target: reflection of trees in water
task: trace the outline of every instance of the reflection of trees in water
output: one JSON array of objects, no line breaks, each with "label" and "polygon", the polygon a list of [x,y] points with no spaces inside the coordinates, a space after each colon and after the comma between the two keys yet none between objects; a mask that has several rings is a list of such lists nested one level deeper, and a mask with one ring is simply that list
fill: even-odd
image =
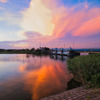
[{"label": "reflection of trees in water", "polygon": [[50,55],[47,54],[26,54],[26,58],[27,58],[34,57],[32,58],[37,57],[46,57]]},{"label": "reflection of trees in water", "polygon": [[26,58],[30,58],[31,55],[30,54],[26,54]]},{"label": "reflection of trees in water", "polygon": [[[59,61],[63,62],[66,61],[67,56],[66,58],[66,56],[54,55],[49,56],[51,55],[42,55],[40,56],[29,54],[26,55],[27,59],[27,62],[25,62],[22,64],[28,63],[26,64],[28,65],[24,66],[26,71],[31,70],[37,69],[41,68],[42,65],[47,63],[48,61],[49,58],[49,62],[53,60],[55,61]],[[49,63],[48,64],[49,66]]]},{"label": "reflection of trees in water", "polygon": [[59,60],[63,62],[67,60],[67,56],[55,55],[51,55],[50,58],[55,60]]},{"label": "reflection of trees in water", "polygon": [[[31,58],[33,63],[34,62],[35,65],[37,63],[36,58],[37,57],[41,58],[44,57],[44,58],[48,57],[52,59],[57,61],[58,60],[64,62],[62,61],[66,61],[67,57],[67,56],[53,55],[39,55],[29,54],[25,54],[17,55],[19,54],[13,55],[9,54],[11,55],[2,56],[0,57],[0,61],[11,62],[16,62],[14,61],[20,62],[24,63],[23,64],[27,62],[30,63],[32,61],[30,60]],[[38,63],[41,62],[40,60]],[[32,59],[32,58],[33,58],[34,59]]]}]

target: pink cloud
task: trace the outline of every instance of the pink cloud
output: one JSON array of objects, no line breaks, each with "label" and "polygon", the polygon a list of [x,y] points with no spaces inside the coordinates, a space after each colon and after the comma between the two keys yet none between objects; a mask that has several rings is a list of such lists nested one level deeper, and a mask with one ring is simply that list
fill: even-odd
[{"label": "pink cloud", "polygon": [[68,9],[64,7],[61,7],[61,9],[60,7],[58,11],[60,12],[56,12],[53,17],[53,22],[55,25],[54,32],[53,30],[53,35],[58,36],[56,37],[61,37],[66,35],[67,34],[72,34],[74,36],[84,36],[98,34],[96,33],[100,32],[100,8],[93,8],[89,10],[85,8],[80,10],[76,11],[72,9],[71,8],[68,12]]},{"label": "pink cloud", "polygon": [[[23,35],[27,38],[26,41],[29,45],[34,47],[34,45],[38,45],[39,47],[40,42],[45,43],[49,43],[55,39],[56,40],[59,38],[61,38],[67,35],[67,34],[71,34],[73,36],[71,37],[81,36],[81,37],[85,36],[89,36],[98,34],[100,31],[100,8],[89,8],[89,6],[86,2],[82,4],[77,4],[79,5],[69,8],[70,7],[65,7],[61,2],[61,0],[57,1],[59,0],[36,0],[38,1],[31,0],[29,7],[30,8],[25,9],[25,11],[21,12],[21,13],[23,17],[21,22],[20,25],[24,33]],[[40,7],[38,6],[39,4],[40,6]],[[61,3],[60,5],[58,4]]]},{"label": "pink cloud", "polygon": [[76,36],[84,36],[96,34],[100,32],[100,15],[96,17],[91,19],[90,20],[85,22],[78,28],[74,31],[73,35]]},{"label": "pink cloud", "polygon": [[8,1],[6,0],[0,0],[1,3],[6,3]]},{"label": "pink cloud", "polygon": [[35,42],[40,43],[40,42],[44,43],[48,42],[54,39],[52,36],[44,35],[46,36],[39,34],[41,33],[33,32],[26,32],[22,34],[27,38],[26,41],[28,42],[32,42],[32,43],[34,42],[37,43]]},{"label": "pink cloud", "polygon": [[[88,9],[89,5],[88,6],[87,2],[80,4],[71,8],[69,8],[63,5],[61,1],[62,0],[37,0],[37,2],[33,0],[31,0],[29,8],[22,12],[23,16],[22,22],[21,23],[21,27],[24,29],[22,30],[28,32],[30,31],[40,33],[42,35],[41,37],[43,41],[44,39],[44,37],[50,37],[50,39],[49,40],[53,38],[58,38],[63,37],[67,34],[70,34],[74,36],[84,36],[96,34],[100,31],[99,25],[97,27],[96,24],[99,24],[100,21],[100,19],[98,18],[97,18],[100,14],[100,8],[94,8]],[[47,40],[48,42],[48,39],[45,39],[45,41]],[[78,9],[76,12],[76,8]],[[91,28],[92,27],[93,27],[92,31]],[[40,7],[37,6],[40,5]],[[81,9],[79,9],[80,7]],[[40,40],[40,36],[39,38]],[[81,7],[82,5],[82,8]],[[91,26],[90,25],[91,23]]]}]

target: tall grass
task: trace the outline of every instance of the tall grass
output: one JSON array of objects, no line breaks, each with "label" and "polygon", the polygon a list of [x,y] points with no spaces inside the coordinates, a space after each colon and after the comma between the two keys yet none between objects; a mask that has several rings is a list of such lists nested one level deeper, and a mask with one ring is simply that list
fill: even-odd
[{"label": "tall grass", "polygon": [[100,54],[91,54],[93,55],[83,56],[79,56],[72,59],[69,59],[68,62],[68,68],[70,72],[74,75],[74,79],[79,82],[80,82],[85,85],[85,84],[90,86],[93,87],[100,87]]}]

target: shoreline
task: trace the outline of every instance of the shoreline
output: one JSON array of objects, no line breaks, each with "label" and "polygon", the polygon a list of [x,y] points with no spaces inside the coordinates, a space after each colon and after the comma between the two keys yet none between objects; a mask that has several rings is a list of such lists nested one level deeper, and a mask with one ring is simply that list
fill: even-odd
[{"label": "shoreline", "polygon": [[86,89],[86,87],[84,86],[76,88],[66,91],[65,91],[61,93],[55,95],[51,95],[51,96],[40,99],[41,100],[100,100],[100,88],[96,89],[98,88],[92,88]]}]

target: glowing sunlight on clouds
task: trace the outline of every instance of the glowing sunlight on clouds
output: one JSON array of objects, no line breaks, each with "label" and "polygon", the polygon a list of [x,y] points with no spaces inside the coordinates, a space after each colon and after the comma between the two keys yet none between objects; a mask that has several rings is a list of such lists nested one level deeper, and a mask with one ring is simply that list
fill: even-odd
[{"label": "glowing sunlight on clouds", "polygon": [[74,10],[70,10],[68,11],[65,9],[64,9],[60,12],[57,14],[55,14],[54,18],[55,28],[53,32],[54,35],[58,37],[61,37],[66,35],[67,34],[72,34],[74,36],[86,36],[98,34],[99,31],[100,33],[100,17],[99,19],[100,13],[100,8],[96,9],[98,8],[93,8],[89,10],[88,10],[85,8],[82,9],[76,12]]},{"label": "glowing sunlight on clouds", "polygon": [[[27,40],[28,44],[31,40],[32,43],[34,40],[35,44],[37,42],[41,43],[40,42],[46,43],[58,38],[58,39],[63,37],[69,34],[73,37],[81,36],[81,37],[85,36],[89,36],[98,34],[100,31],[100,12],[100,8],[93,8],[89,9],[89,5],[87,2],[81,3],[72,7],[70,7],[64,6],[61,0],[57,1],[58,0],[47,0],[49,1],[41,0],[31,0],[29,7],[30,8],[28,8],[22,12],[21,12],[23,16],[22,19],[21,24],[20,24],[23,30],[23,36],[27,38],[26,42]],[[29,35],[31,34],[32,36]],[[80,8],[82,9],[79,9]],[[79,10],[76,10],[77,9]]]},{"label": "glowing sunlight on clouds", "polygon": [[54,27],[54,24],[52,22],[52,18],[51,11],[45,7],[41,0],[31,0],[30,5],[30,7],[29,8],[22,12],[23,16],[22,23],[21,22],[21,27],[26,31],[32,31],[40,33],[43,35],[51,35],[53,31]]},{"label": "glowing sunlight on clouds", "polygon": [[100,15],[92,19],[90,19],[90,20],[83,23],[78,29],[74,31],[74,36],[86,36],[96,34],[100,32]]},{"label": "glowing sunlight on clouds", "polygon": [[[24,32],[35,32],[39,33],[44,36],[51,36],[55,38],[59,38],[63,37],[67,34],[72,34],[74,36],[84,36],[97,34],[98,31],[100,31],[99,25],[98,26],[95,24],[99,24],[100,18],[96,17],[100,15],[100,8],[96,8],[88,9],[89,4],[88,6],[87,2],[83,3],[83,8],[77,11],[74,10],[78,7],[73,7],[74,9],[69,8],[61,3],[61,5],[59,5],[59,2],[61,2],[61,0],[58,2],[55,0],[50,0],[46,1],[42,0],[31,0],[29,8],[22,12],[23,16],[23,19],[21,23],[21,27],[26,31]],[[91,27],[93,27],[92,29],[91,31]],[[50,4],[53,3],[53,5]],[[80,5],[82,5],[81,3]],[[85,3],[85,7],[84,5]]]},{"label": "glowing sunlight on clouds", "polygon": [[[12,45],[8,43],[8,45],[6,42],[6,48],[7,46],[7,45],[15,48],[28,47],[38,47],[40,43],[49,44],[46,46],[52,45],[56,45],[56,46],[63,41],[62,44],[66,43],[72,42],[73,41],[77,38],[82,38],[79,40],[82,40],[83,38],[83,42],[80,42],[81,46],[83,43],[84,47],[85,47],[86,44],[84,45],[84,40],[88,39],[87,37],[91,38],[89,42],[92,44],[95,38],[92,37],[95,36],[99,37],[98,36],[100,32],[100,7],[98,7],[96,3],[88,1],[87,0],[83,2],[84,1],[76,2],[76,3],[72,0],[30,0],[26,1],[27,6],[22,3],[23,0],[21,1],[20,2],[21,3],[19,7],[18,8],[14,7],[8,7],[9,5],[9,3],[13,4],[18,3],[19,6],[19,4],[20,3],[16,0],[12,3],[13,0],[0,0],[1,5],[0,6],[3,5],[5,9],[4,11],[2,10],[0,14],[2,14],[2,16],[0,16],[0,26],[1,24],[0,34],[2,34],[0,38],[0,41],[16,41],[18,42],[18,46],[17,44],[12,42]],[[1,3],[8,3],[8,6],[7,5]],[[53,41],[57,41],[57,44],[53,42]],[[0,45],[4,47],[3,44],[4,43],[0,43],[3,45]],[[22,43],[22,41],[24,43],[24,47]],[[98,44],[99,40],[99,38],[97,42]],[[62,39],[64,38],[65,40]],[[70,1],[70,5],[69,3]],[[6,27],[6,31],[5,29]]]}]

